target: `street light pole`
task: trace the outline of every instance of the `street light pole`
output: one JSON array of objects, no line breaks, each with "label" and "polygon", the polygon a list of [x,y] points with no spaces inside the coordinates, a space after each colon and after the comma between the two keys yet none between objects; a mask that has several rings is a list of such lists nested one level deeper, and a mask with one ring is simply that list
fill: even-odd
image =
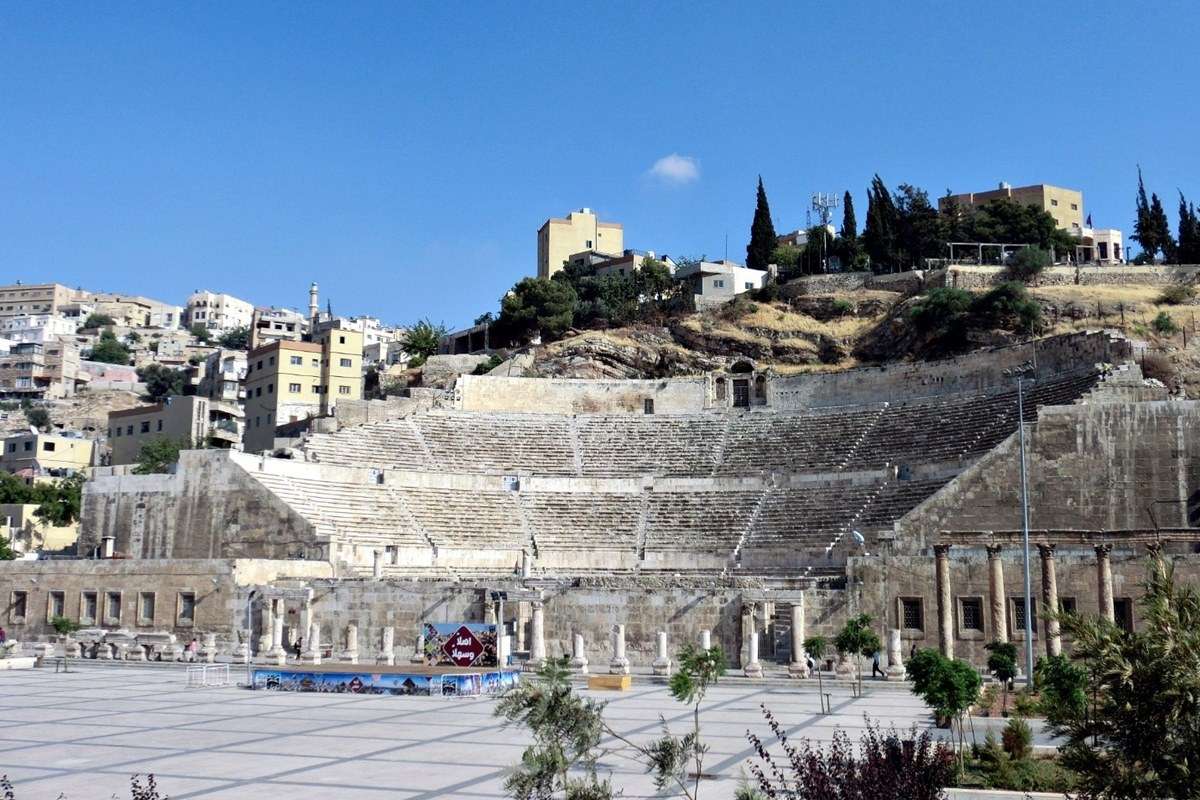
[{"label": "street light pole", "polygon": [[251,590],[248,595],[246,611],[246,648],[245,663],[247,688],[253,689],[251,661],[252,635],[252,610],[254,598],[258,590]]},{"label": "street light pole", "polygon": [[1026,684],[1032,687],[1033,679],[1033,634],[1031,592],[1028,491],[1026,452],[1023,412],[1023,376],[1019,373],[1017,377],[1018,395],[1019,439],[1022,519],[1024,574],[1024,616]]}]

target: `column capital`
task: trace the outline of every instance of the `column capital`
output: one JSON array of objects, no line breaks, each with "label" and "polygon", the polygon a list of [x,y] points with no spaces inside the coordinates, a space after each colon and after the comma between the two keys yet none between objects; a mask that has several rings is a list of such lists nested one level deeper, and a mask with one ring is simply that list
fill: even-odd
[{"label": "column capital", "polygon": [[1108,543],[1094,545],[1094,549],[1098,558],[1108,558],[1113,546]]},{"label": "column capital", "polygon": [[1055,557],[1056,543],[1038,543],[1037,547],[1043,560],[1051,560]]},{"label": "column capital", "polygon": [[1146,549],[1150,555],[1156,558],[1161,557],[1163,548],[1161,541],[1150,541],[1145,544]]},{"label": "column capital", "polygon": [[935,544],[934,547],[935,556],[939,557],[939,558],[948,556],[949,551],[952,545],[947,543],[940,544]]},{"label": "column capital", "polygon": [[994,559],[999,558],[1003,548],[1000,544],[986,544],[985,548],[989,559]]}]

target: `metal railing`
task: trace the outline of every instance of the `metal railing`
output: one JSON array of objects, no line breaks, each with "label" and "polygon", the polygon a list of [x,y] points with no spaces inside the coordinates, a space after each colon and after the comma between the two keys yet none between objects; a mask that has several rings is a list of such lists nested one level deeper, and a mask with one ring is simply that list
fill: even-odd
[{"label": "metal railing", "polygon": [[187,688],[207,688],[231,686],[232,682],[229,664],[210,664],[190,667],[187,670]]}]

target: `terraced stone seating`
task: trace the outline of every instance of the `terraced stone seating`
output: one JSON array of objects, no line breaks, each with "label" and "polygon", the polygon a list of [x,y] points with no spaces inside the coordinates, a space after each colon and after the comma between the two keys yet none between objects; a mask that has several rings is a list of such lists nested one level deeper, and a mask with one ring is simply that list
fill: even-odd
[{"label": "terraced stone seating", "polygon": [[781,545],[791,549],[823,553],[827,545],[841,533],[849,530],[851,522],[878,489],[878,485],[838,485],[832,486],[791,487],[773,489],[768,494],[743,549],[743,553],[758,548],[778,549]]},{"label": "terraced stone seating", "polygon": [[516,414],[480,414],[457,412],[438,412],[410,417],[429,450],[432,462],[438,469],[451,472],[502,474],[575,475],[576,470],[568,417],[557,415]]},{"label": "terraced stone seating", "polygon": [[614,550],[635,551],[637,546],[637,534],[642,504],[642,493],[633,493],[522,492],[520,502],[536,538],[539,550]]},{"label": "terraced stone seating", "polygon": [[514,493],[500,490],[476,490],[466,491],[455,489],[397,487],[395,491],[399,495],[417,522],[436,544],[446,547],[484,549],[525,549],[531,547],[530,535],[525,531],[517,506]]},{"label": "terraced stone seating", "polygon": [[726,556],[731,555],[745,532],[761,495],[762,491],[706,491],[690,492],[656,491],[649,494],[645,520],[647,524],[645,548],[647,552],[664,551],[698,552]]},{"label": "terraced stone seating", "polygon": [[890,529],[895,521],[921,503],[944,485],[946,481],[940,480],[912,481],[906,480],[892,481],[880,487],[859,518],[855,520],[853,527],[867,536],[869,544],[877,532]]},{"label": "terraced stone seating", "polygon": [[643,475],[672,476],[708,475],[715,469],[720,445],[730,418],[724,414],[664,416],[600,415],[577,417],[577,428],[583,475],[602,477],[619,477]]},{"label": "terraced stone seating", "polygon": [[410,420],[403,419],[351,427],[331,434],[318,433],[310,436],[304,448],[310,455],[310,459],[323,463],[351,466],[364,466],[418,470],[429,469],[433,467],[426,455],[419,435]]},{"label": "terraced stone seating", "polygon": [[396,496],[388,487],[374,484],[329,481],[265,472],[249,472],[252,477],[308,520],[314,524],[318,534],[330,536],[339,541],[360,545],[393,545],[409,547],[429,547],[428,541],[405,514]]},{"label": "terraced stone seating", "polygon": [[795,473],[830,471],[838,467],[864,431],[873,424],[880,413],[879,409],[813,413],[745,413],[732,417],[724,446],[722,463],[715,470],[715,475],[726,476],[746,475],[765,471]]}]

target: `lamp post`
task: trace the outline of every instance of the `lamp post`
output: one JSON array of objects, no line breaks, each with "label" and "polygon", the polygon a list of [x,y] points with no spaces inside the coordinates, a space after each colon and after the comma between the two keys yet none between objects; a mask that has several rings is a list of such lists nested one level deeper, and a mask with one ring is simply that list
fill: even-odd
[{"label": "lamp post", "polygon": [[1024,430],[1023,405],[1023,385],[1024,375],[1034,369],[1032,362],[1026,363],[1003,372],[1007,375],[1016,378],[1018,393],[1018,409],[1022,521],[1024,600],[1025,663],[1026,675],[1026,685],[1033,686],[1033,638],[1029,527],[1029,512],[1026,449]]},{"label": "lamp post", "polygon": [[246,650],[245,661],[247,688],[253,689],[251,660],[252,636],[252,614],[253,602],[258,590],[251,590],[248,595],[246,611]]}]

